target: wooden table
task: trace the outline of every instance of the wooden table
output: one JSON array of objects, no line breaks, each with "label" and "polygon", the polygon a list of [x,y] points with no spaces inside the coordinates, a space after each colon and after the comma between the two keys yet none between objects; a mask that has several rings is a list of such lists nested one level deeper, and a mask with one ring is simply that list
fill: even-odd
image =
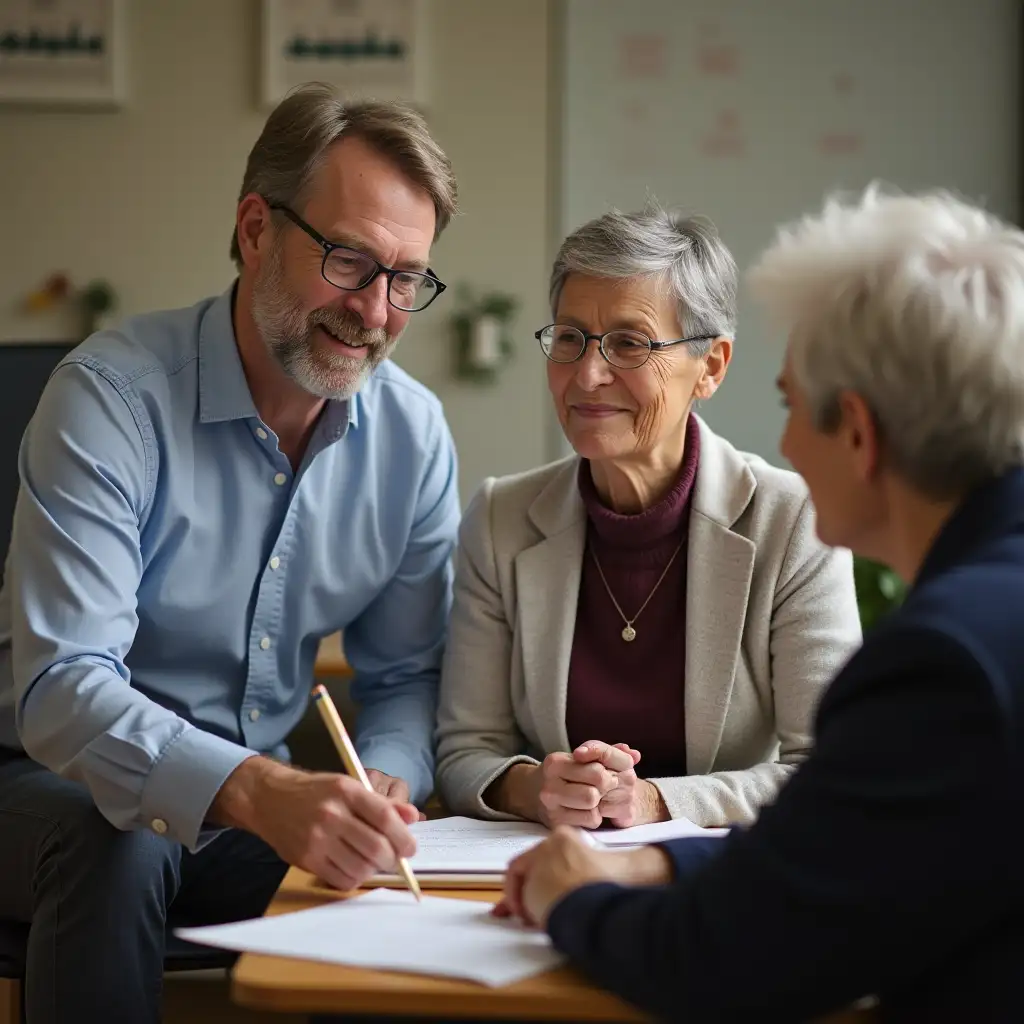
[{"label": "wooden table", "polygon": [[[606,991],[598,990],[573,969],[564,967],[498,989],[468,982],[244,953],[233,970],[232,998],[242,1005],[257,1010],[310,1014],[357,1014],[419,1017],[466,1018],[641,1022],[650,1019]],[[275,914],[307,909],[344,896],[322,888],[306,873],[292,868],[267,912]],[[868,1024],[876,1019],[871,1013],[854,1012],[831,1016],[823,1024]],[[498,897],[495,891],[446,892],[448,896],[492,902]]]}]

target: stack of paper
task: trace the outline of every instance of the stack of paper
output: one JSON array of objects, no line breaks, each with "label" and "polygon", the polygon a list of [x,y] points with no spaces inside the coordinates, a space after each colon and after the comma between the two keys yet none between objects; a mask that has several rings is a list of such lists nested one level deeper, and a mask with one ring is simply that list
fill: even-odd
[{"label": "stack of paper", "polygon": [[419,904],[411,894],[380,889],[365,895],[308,910],[232,924],[176,930],[176,934],[189,941],[232,950],[381,969],[466,979],[490,986],[503,986],[558,966],[564,959],[553,949],[547,936],[510,920],[493,918],[489,904],[476,901],[425,896]]},{"label": "stack of paper", "polygon": [[[419,879],[430,888],[479,888],[500,887],[509,862],[550,835],[548,828],[538,824],[518,821],[506,822],[484,821],[463,817],[451,817],[420,822],[410,827],[417,840],[417,853],[408,861]],[[728,829],[704,829],[684,818],[622,829],[605,829],[582,833],[596,845],[612,848],[634,847],[684,837],[725,835]],[[369,886],[405,887],[404,880],[397,873],[374,876]]]}]

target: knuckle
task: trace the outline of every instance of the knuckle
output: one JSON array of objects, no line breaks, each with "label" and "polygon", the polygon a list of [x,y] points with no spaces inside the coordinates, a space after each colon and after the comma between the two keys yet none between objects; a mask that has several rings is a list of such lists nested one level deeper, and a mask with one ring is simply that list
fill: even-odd
[{"label": "knuckle", "polygon": [[383,835],[376,835],[372,843],[372,856],[374,863],[378,866],[386,866],[394,861],[394,852],[388,840]]},{"label": "knuckle", "polygon": [[559,794],[551,788],[543,788],[540,794],[540,802],[550,810],[555,810],[561,807],[561,800]]}]

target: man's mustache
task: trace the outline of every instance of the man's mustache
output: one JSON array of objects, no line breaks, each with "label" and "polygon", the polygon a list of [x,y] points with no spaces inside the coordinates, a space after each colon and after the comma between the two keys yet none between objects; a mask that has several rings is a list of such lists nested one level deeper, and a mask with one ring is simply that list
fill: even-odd
[{"label": "man's mustache", "polygon": [[308,318],[311,327],[322,326],[330,333],[356,345],[365,345],[373,349],[385,347],[389,341],[389,335],[384,328],[366,329],[355,315],[350,313],[340,313],[321,308],[313,311]]}]

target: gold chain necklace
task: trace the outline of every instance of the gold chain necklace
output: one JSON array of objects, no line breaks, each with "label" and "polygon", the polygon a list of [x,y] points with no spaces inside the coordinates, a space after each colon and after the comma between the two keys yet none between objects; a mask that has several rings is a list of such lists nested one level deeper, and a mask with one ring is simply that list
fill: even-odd
[{"label": "gold chain necklace", "polygon": [[633,625],[647,606],[670,569],[683,545],[685,537],[680,542],[670,558],[660,576],[644,602],[632,618],[628,618],[622,610],[609,585],[593,547],[589,546],[590,553],[610,599],[625,624],[620,634],[625,642],[632,642],[636,637],[637,633]]}]

